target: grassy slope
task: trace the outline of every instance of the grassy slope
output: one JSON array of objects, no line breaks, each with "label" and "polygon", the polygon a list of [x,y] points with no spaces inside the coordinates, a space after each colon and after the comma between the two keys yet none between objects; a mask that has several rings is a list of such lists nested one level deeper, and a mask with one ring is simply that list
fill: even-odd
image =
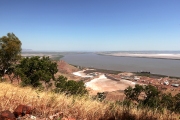
[{"label": "grassy slope", "polygon": [[144,109],[139,109],[139,110],[135,107],[130,108],[132,109],[127,109],[127,108],[120,105],[117,105],[114,103],[101,102],[93,100],[89,97],[88,96],[80,97],[74,97],[70,96],[68,97],[62,94],[58,94],[43,92],[39,92],[29,87],[23,88],[9,84],[5,83],[0,83],[0,111],[4,110],[8,110],[12,111],[20,104],[30,105],[34,108],[35,108],[33,113],[35,116],[44,118],[55,113],[57,111],[62,112],[67,116],[71,116],[77,119],[78,120],[97,120],[101,118],[101,120],[106,120],[111,117],[115,117],[111,120],[115,119],[120,120],[118,119],[127,120],[153,120],[157,118],[158,119],[166,120],[174,118],[175,120],[178,119],[179,115],[172,114],[168,113],[165,109],[164,114],[162,114],[155,112],[155,113],[150,110]]}]

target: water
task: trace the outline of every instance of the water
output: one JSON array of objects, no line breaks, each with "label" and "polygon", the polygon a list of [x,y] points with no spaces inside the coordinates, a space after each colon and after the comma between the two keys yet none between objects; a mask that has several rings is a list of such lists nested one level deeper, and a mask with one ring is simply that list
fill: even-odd
[{"label": "water", "polygon": [[155,74],[159,74],[171,76],[175,76],[180,77],[180,60],[161,59],[145,58],[124,57],[107,56],[103,55],[98,55],[94,53],[86,53],[80,54],[72,53],[74,54],[69,54],[65,55],[62,59],[71,64],[87,67],[92,67],[96,68],[112,70],[123,71],[133,72],[142,71],[148,71]]}]

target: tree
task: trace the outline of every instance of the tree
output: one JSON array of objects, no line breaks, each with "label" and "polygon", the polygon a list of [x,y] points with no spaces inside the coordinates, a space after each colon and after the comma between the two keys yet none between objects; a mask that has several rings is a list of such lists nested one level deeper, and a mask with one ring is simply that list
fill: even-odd
[{"label": "tree", "polygon": [[14,66],[19,59],[20,59],[21,55],[20,56],[21,52],[21,41],[15,36],[16,35],[12,33],[8,33],[7,36],[4,36],[0,38],[0,76],[5,76],[3,75],[8,74],[9,76],[13,73],[12,71],[14,70]]},{"label": "tree", "polygon": [[161,105],[162,107],[166,107],[167,109],[172,110],[174,109],[174,102],[173,97],[171,93],[167,94],[165,94],[165,93],[161,95]]},{"label": "tree", "polygon": [[[173,97],[171,93],[163,93],[156,88],[155,86],[149,85],[148,85],[144,87],[139,85],[135,85],[135,87],[133,88],[129,86],[128,88],[124,90],[124,92],[126,96],[126,98],[124,102],[125,104],[129,105],[129,103],[133,101],[137,101],[139,103],[138,106],[139,107],[146,107],[151,108],[155,110],[160,110],[161,112],[164,108],[170,110],[170,111],[180,113],[180,93],[177,94]],[[139,96],[141,92],[145,93],[145,98],[141,100],[138,99]]]},{"label": "tree", "polygon": [[179,93],[175,95],[174,98],[174,102],[175,106],[174,111],[176,112],[180,112],[180,93]]},{"label": "tree", "polygon": [[144,103],[146,105],[150,107],[158,107],[160,103],[159,104],[160,100],[160,91],[155,87],[151,85],[147,85],[145,88],[145,93],[147,97],[145,98]]},{"label": "tree", "polygon": [[24,58],[19,62],[21,63],[17,65],[15,71],[15,75],[20,77],[22,81],[22,85],[24,86],[31,85],[34,87],[37,87],[42,85],[42,82],[44,82],[47,89],[48,87],[49,86],[53,84],[49,82],[52,78],[53,80],[55,79],[54,74],[57,73],[58,69],[57,68],[57,64],[56,62],[52,62],[49,57],[44,57],[34,56],[36,57],[30,57]]},{"label": "tree", "polygon": [[87,91],[85,86],[84,85],[83,81],[79,81],[77,82],[73,80],[67,80],[67,78],[61,75],[62,76],[60,76],[56,79],[55,80],[55,85],[56,87],[54,91],[57,93],[62,92],[66,93],[64,94],[77,95],[83,95],[88,93],[88,91]]},{"label": "tree", "polygon": [[[127,100],[136,101],[139,103],[140,101],[143,105],[154,108],[158,106],[159,104],[160,106],[160,91],[157,91],[159,90],[155,87],[151,85],[144,86],[146,87],[144,89],[143,86],[137,84],[134,88],[130,87],[129,87],[126,89],[124,91]],[[146,97],[142,100],[139,100],[139,96],[141,92],[144,92]]]},{"label": "tree", "polygon": [[131,101],[133,98],[133,92],[134,92],[132,87],[130,86],[124,90],[124,94],[126,95],[126,99],[130,99]]},{"label": "tree", "polygon": [[137,102],[140,100],[138,98],[141,92],[143,92],[144,88],[143,90],[143,87],[137,84],[136,84],[134,88],[133,89],[130,85],[126,90],[125,88],[124,92],[126,96],[126,99],[138,101]]}]

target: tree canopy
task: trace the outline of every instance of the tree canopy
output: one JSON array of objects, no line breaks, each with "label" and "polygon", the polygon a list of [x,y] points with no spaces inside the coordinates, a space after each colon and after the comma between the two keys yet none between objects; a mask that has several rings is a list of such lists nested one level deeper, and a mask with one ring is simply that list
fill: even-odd
[{"label": "tree canopy", "polygon": [[54,91],[57,93],[62,92],[67,93],[65,94],[76,95],[83,95],[88,93],[88,91],[87,91],[85,86],[83,82],[84,81],[77,81],[77,82],[73,80],[67,80],[67,78],[61,75],[62,76],[60,76],[56,79],[55,80],[55,87],[56,87]]},{"label": "tree canopy", "polygon": [[[126,101],[136,102],[139,103],[138,106],[145,107],[153,108],[154,109],[163,110],[163,108],[166,108],[171,111],[180,113],[180,93],[179,93],[174,96],[173,97],[171,93],[163,93],[156,88],[155,86],[149,85],[143,86],[139,85],[135,85],[135,87],[134,88],[130,87],[124,90],[124,92],[126,96]],[[144,93],[145,94],[143,99],[138,99],[141,97],[143,97],[139,95],[142,93]]]},{"label": "tree canopy", "polygon": [[21,41],[15,36],[16,35],[12,33],[8,33],[7,36],[4,36],[0,38],[0,76],[4,76],[5,73],[11,74],[11,71],[14,64],[20,59],[21,53]]},{"label": "tree canopy", "polygon": [[28,85],[32,85],[33,87],[37,87],[43,84],[41,83],[44,82],[46,86],[47,86],[51,85],[50,81],[51,79],[55,79],[54,76],[55,72],[56,74],[58,70],[57,67],[57,63],[52,61],[51,61],[49,57],[45,57],[33,56],[35,57],[30,57],[24,58],[19,62],[21,63],[17,65],[15,71],[15,75],[20,77],[22,82],[23,87],[24,86]]}]

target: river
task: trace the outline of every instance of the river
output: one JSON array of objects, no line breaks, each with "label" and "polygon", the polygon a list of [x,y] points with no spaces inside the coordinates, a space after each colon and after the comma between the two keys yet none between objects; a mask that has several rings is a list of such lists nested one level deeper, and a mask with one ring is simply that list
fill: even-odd
[{"label": "river", "polygon": [[123,71],[132,72],[143,71],[147,71],[155,74],[159,74],[171,76],[175,76],[180,77],[180,60],[162,59],[145,58],[127,57],[108,56],[104,55],[100,55],[93,53],[70,53],[72,54],[68,54],[63,57],[62,60],[64,60],[69,63],[72,64],[85,67],[91,67],[95,68],[112,70]]}]

